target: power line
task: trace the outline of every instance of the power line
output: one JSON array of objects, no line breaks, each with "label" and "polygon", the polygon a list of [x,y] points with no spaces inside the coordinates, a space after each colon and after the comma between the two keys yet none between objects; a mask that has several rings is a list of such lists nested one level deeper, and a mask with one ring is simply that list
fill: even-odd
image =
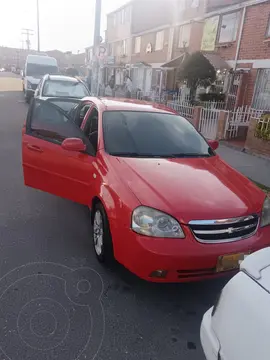
[{"label": "power line", "polygon": [[31,29],[22,29],[22,33],[21,34],[26,36],[26,41],[25,39],[26,45],[27,50],[30,50],[31,44],[30,40],[30,36],[33,36],[34,35],[34,31]]}]

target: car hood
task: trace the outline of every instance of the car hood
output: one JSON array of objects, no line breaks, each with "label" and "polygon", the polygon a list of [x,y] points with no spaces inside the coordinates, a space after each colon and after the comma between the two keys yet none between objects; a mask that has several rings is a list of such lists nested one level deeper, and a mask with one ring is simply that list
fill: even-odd
[{"label": "car hood", "polygon": [[152,207],[163,211],[174,216],[183,223],[187,223],[192,220],[198,220],[221,219],[244,216],[248,214],[261,212],[265,194],[248,179],[229,166],[218,155],[208,158],[154,159],[132,158],[123,158],[111,157],[117,172],[120,177],[122,182],[126,184],[134,194],[142,205]]}]

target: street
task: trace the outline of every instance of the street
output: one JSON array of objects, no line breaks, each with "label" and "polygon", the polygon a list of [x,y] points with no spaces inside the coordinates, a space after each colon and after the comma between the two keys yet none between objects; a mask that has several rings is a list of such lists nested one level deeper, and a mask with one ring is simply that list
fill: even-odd
[{"label": "street", "polygon": [[[200,322],[203,314],[213,303],[227,279],[199,283],[164,285],[147,283],[136,278],[120,266],[110,269],[98,264],[90,240],[90,223],[88,210],[82,206],[24,186],[21,165],[21,129],[26,117],[27,105],[24,103],[20,77],[1,72],[0,83],[0,162],[1,169],[0,234],[1,263],[0,282],[0,347],[2,351],[2,359],[57,359],[105,359],[121,360],[126,359],[150,360],[173,359],[204,360],[199,337]],[[79,281],[83,271],[89,281]],[[79,268],[85,268],[78,271],[72,271]]]}]

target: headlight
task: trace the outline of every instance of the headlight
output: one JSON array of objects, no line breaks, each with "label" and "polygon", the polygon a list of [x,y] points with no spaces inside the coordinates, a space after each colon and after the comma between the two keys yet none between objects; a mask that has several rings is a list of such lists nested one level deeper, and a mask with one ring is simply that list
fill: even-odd
[{"label": "headlight", "polygon": [[133,211],[132,218],[132,230],[140,234],[153,237],[178,238],[184,238],[185,236],[183,231],[180,225],[177,220],[166,214],[157,210],[144,206],[140,206]]},{"label": "headlight", "polygon": [[261,227],[263,227],[269,225],[270,225],[270,198],[267,196],[265,200],[263,205],[262,212]]}]

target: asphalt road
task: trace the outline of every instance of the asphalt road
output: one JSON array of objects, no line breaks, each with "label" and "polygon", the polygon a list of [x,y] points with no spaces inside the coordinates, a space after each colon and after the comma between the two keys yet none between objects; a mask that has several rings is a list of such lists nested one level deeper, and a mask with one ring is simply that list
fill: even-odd
[{"label": "asphalt road", "polygon": [[[24,186],[21,165],[21,130],[27,111],[27,107],[23,100],[22,92],[6,91],[19,88],[20,79],[7,79],[8,74],[2,73],[0,77],[0,182],[0,248],[1,252],[0,271],[0,346],[2,352],[0,359],[71,360],[79,359],[118,360],[171,360],[177,359],[200,360],[204,358],[199,339],[199,331],[202,315],[213,303],[225,280],[211,281],[199,283],[166,285],[152,284],[139,280],[120,266],[110,269],[102,266],[96,261],[90,241],[90,225],[88,211],[82,206]],[[79,281],[83,278],[89,281]]]}]

